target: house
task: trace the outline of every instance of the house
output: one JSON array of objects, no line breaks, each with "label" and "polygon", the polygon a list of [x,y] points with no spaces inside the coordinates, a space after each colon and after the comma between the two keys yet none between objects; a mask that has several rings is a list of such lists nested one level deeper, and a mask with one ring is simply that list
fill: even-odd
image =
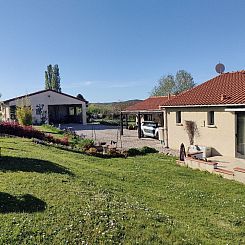
[{"label": "house", "polygon": [[86,106],[88,102],[84,99],[80,99],[76,97],[63,93],[52,90],[42,90],[23,96],[18,97],[3,101],[2,106],[2,116],[4,121],[9,121],[16,120],[16,110],[17,106],[21,104],[25,106],[30,106],[32,110],[32,115],[33,123],[39,124],[44,122],[49,123],[79,123],[86,124]]},{"label": "house", "polygon": [[187,147],[190,144],[186,128],[187,123],[191,121],[195,123],[194,144],[203,146],[212,147],[212,155],[220,155],[234,157],[245,157],[245,70],[240,71],[223,73],[204,83],[178,95],[170,100],[165,102],[161,107],[165,112],[166,117],[165,122],[165,130],[164,132],[165,146],[175,149],[179,149],[181,143],[184,143]]}]

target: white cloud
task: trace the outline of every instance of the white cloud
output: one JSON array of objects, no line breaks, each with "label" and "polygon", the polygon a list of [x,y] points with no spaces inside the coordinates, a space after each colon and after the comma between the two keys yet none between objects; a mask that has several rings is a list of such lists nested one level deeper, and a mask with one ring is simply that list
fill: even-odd
[{"label": "white cloud", "polygon": [[91,86],[93,85],[97,87],[98,88],[127,88],[138,87],[145,86],[143,85],[149,83],[140,81],[137,82],[133,81],[122,82],[102,81],[96,81],[86,80],[88,81],[83,81],[79,82],[69,83],[62,86],[62,87],[67,88],[81,88]]},{"label": "white cloud", "polygon": [[66,84],[61,87],[68,88],[80,88],[90,86],[95,82],[92,81],[84,81],[80,82],[75,82]]}]

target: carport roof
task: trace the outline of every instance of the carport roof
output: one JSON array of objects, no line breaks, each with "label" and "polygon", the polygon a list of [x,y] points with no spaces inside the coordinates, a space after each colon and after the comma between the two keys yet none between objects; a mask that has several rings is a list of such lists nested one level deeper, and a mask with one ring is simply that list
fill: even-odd
[{"label": "carport roof", "polygon": [[126,112],[131,112],[136,111],[134,112],[141,111],[152,111],[150,112],[156,111],[160,111],[160,106],[170,99],[170,96],[152,96],[154,97],[150,97],[142,101],[128,107],[123,111]]}]

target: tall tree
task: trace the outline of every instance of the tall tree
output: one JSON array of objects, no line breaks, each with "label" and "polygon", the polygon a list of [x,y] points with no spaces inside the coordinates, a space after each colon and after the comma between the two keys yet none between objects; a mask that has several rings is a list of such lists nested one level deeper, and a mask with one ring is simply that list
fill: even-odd
[{"label": "tall tree", "polygon": [[52,77],[53,70],[52,65],[48,65],[47,67],[47,71],[45,71],[45,89],[52,89],[51,81]]},{"label": "tall tree", "polygon": [[169,75],[161,77],[158,81],[156,86],[155,86],[151,92],[151,96],[165,96],[169,94],[178,94],[184,91],[194,87],[195,85],[193,78],[190,73],[189,73],[184,70],[177,71],[175,78],[173,75]]},{"label": "tall tree", "polygon": [[168,76],[164,76],[159,79],[156,86],[153,89],[151,93],[152,96],[165,96],[169,94],[173,94],[175,90],[175,83],[174,76],[172,75],[166,75]]},{"label": "tall tree", "polygon": [[53,66],[52,65],[48,65],[47,67],[47,71],[45,71],[45,89],[49,89],[54,90],[58,92],[62,92],[61,91],[60,81],[59,68],[57,64]]},{"label": "tall tree", "polygon": [[194,87],[195,85],[193,78],[190,73],[189,73],[184,70],[178,70],[175,77],[175,87],[176,85],[175,94],[176,94],[180,93]]}]

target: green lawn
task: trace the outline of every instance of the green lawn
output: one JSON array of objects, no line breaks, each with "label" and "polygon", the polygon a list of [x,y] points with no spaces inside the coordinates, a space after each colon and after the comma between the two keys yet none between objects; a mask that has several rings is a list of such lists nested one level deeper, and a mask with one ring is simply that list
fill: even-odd
[{"label": "green lawn", "polygon": [[34,128],[43,132],[47,134],[50,134],[57,138],[63,138],[64,136],[64,132],[61,130],[52,126],[48,125],[42,125],[40,126],[33,126]]},{"label": "green lawn", "polygon": [[0,138],[0,145],[2,149],[2,157],[0,161],[0,244],[129,244],[245,244],[245,186],[204,172],[190,170],[175,164],[175,159],[159,154],[123,159],[102,159],[45,146],[32,144],[31,140],[15,138]]}]

